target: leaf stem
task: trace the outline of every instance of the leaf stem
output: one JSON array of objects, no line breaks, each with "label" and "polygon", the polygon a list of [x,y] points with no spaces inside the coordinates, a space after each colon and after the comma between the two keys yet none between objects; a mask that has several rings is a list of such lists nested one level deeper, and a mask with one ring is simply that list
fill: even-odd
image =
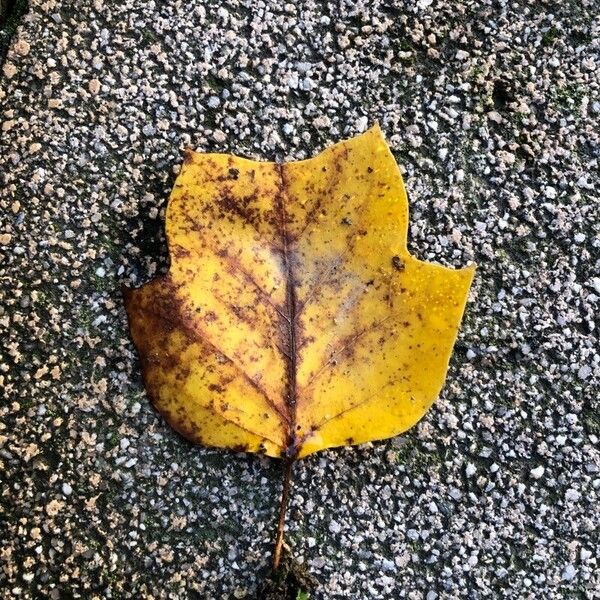
[{"label": "leaf stem", "polygon": [[294,460],[288,458],[285,462],[284,475],[280,503],[277,530],[273,555],[273,570],[276,571],[279,567],[281,557],[284,535],[285,518],[289,497],[289,493],[291,485],[292,471]]}]

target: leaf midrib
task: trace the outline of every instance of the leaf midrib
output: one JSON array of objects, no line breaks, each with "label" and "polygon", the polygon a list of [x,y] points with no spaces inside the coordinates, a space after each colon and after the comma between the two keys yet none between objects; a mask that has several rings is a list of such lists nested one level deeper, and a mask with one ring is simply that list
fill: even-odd
[{"label": "leaf midrib", "polygon": [[286,304],[287,314],[285,319],[288,333],[289,352],[284,354],[287,365],[286,396],[286,403],[288,414],[287,427],[288,425],[287,445],[285,452],[286,456],[292,459],[296,457],[299,451],[295,434],[296,427],[297,399],[297,321],[296,317],[297,309],[296,282],[290,252],[291,241],[287,227],[286,194],[286,181],[283,164],[276,164],[279,177],[278,194],[277,198],[280,220],[280,229],[284,267]]}]

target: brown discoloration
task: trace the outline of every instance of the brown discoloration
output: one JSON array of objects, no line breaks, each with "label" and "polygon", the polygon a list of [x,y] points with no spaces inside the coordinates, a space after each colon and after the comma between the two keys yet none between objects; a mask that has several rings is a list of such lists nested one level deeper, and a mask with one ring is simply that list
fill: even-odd
[{"label": "brown discoloration", "polygon": [[296,282],[293,261],[291,255],[291,240],[287,228],[286,200],[287,188],[284,171],[281,166],[277,166],[281,182],[276,202],[279,210],[281,241],[286,283],[286,308],[284,314],[285,321],[283,345],[287,350],[286,355],[287,374],[286,387],[286,402],[288,422],[286,455],[290,458],[296,455],[295,441],[296,437],[295,430],[297,406],[297,381],[296,383],[298,353],[297,348],[297,309]]},{"label": "brown discoloration", "polygon": [[405,265],[403,261],[397,256],[393,256],[391,260],[392,266],[396,271],[401,272],[405,270]]},{"label": "brown discoloration", "polygon": [[[312,373],[306,385],[298,391],[299,398],[304,399],[307,393],[318,379],[332,367],[339,365],[343,358],[345,363],[351,361],[355,353],[357,342],[367,335],[387,326],[389,329],[388,333],[394,336],[394,330],[393,328],[396,317],[393,313],[373,323],[359,331],[341,338],[336,345],[335,349],[330,352],[328,358],[317,371]],[[381,337],[378,344],[382,344]]]},{"label": "brown discoloration", "polygon": [[235,452],[247,452],[249,449],[248,445],[244,444],[238,444],[234,446],[233,446],[232,450]]},{"label": "brown discoloration", "polygon": [[191,369],[188,367],[186,367],[179,365],[179,368],[177,369],[176,378],[178,380],[181,382],[185,381],[190,377],[191,373]]},{"label": "brown discoloration", "polygon": [[[189,344],[201,342],[210,351],[215,350],[219,352],[225,362],[234,366],[249,384],[257,390],[280,416],[285,423],[287,416],[281,413],[276,404],[262,386],[239,367],[239,362],[225,356],[205,335],[194,317],[195,313],[186,304],[178,292],[179,287],[167,276],[158,279],[138,290],[124,290],[125,305],[129,320],[131,333],[139,352],[143,380],[150,396],[155,399],[155,406],[160,405],[158,391],[152,381],[151,373],[156,367],[166,371],[174,371],[181,368],[179,357],[166,350],[158,354],[150,350],[158,344],[168,348],[168,337],[174,330],[182,333]],[[231,382],[226,381],[221,384],[225,387]],[[146,299],[151,300],[151,304],[146,304]]]},{"label": "brown discoloration", "polygon": [[263,217],[257,207],[253,207],[257,198],[257,192],[241,198],[236,198],[233,194],[230,188],[224,188],[214,200],[215,204],[222,212],[217,217],[222,219],[226,216],[233,221],[237,217],[252,227],[256,229],[258,235],[260,235],[259,228]]},{"label": "brown discoloration", "polygon": [[191,251],[178,245],[171,248],[171,257],[179,260],[183,260],[188,258],[192,255]]},{"label": "brown discoloration", "polygon": [[269,294],[264,290],[254,278],[252,274],[245,269],[238,258],[230,255],[228,251],[225,247],[218,248],[212,251],[227,262],[227,272],[238,280],[237,275],[240,274],[243,284],[250,285],[256,291],[265,305],[275,310],[278,315],[282,316],[283,307],[273,301]]}]

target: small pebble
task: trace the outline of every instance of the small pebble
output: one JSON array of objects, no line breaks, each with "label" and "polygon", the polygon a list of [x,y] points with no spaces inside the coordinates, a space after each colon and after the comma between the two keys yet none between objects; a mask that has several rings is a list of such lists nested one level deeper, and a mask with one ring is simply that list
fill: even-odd
[{"label": "small pebble", "polygon": [[545,471],[544,467],[540,464],[539,466],[531,470],[530,473],[531,477],[535,479],[540,479],[543,475]]}]

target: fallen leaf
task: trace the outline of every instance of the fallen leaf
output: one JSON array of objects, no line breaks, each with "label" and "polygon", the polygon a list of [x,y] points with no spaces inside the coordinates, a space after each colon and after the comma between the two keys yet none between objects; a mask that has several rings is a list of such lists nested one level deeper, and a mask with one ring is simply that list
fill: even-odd
[{"label": "fallen leaf", "polygon": [[167,275],[126,294],[126,306],[146,385],[155,406],[175,429],[199,444],[298,458],[325,448],[391,437],[408,429],[422,417],[440,392],[475,268],[455,270],[417,260],[406,251],[408,208],[400,172],[377,126],[357,138],[337,144],[311,160],[283,164],[256,162],[228,155],[188,153],[170,199],[167,215],[167,235],[172,265]]},{"label": "fallen leaf", "polygon": [[167,208],[166,231],[171,261],[168,274],[124,295],[133,340],[138,348],[145,385],[155,407],[176,430],[198,444],[297,459],[326,448],[387,438],[405,431],[421,419],[441,390],[475,268],[456,270],[418,260],[407,252],[408,203],[400,172],[378,126],[355,138],[332,146],[313,159],[282,164],[253,161],[230,155],[187,152]]}]

